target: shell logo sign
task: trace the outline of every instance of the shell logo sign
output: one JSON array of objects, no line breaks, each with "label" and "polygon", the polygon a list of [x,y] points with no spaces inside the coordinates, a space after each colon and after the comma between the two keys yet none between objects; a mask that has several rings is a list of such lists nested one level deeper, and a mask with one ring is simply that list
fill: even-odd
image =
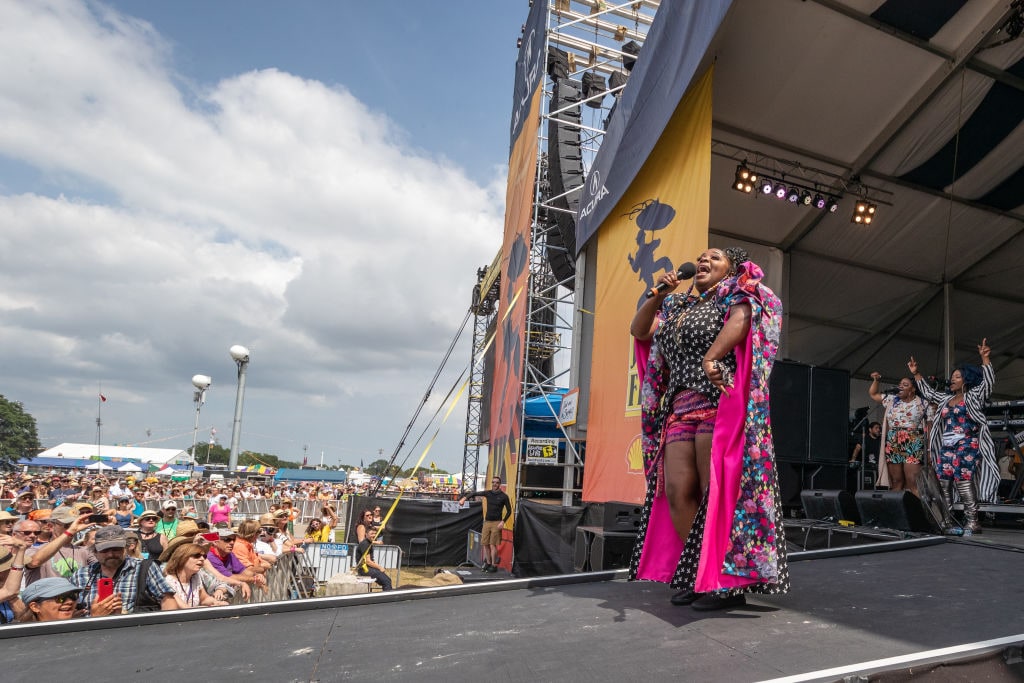
[{"label": "shell logo sign", "polygon": [[642,474],[644,466],[642,442],[641,435],[638,434],[630,443],[626,452],[627,469],[630,474]]}]

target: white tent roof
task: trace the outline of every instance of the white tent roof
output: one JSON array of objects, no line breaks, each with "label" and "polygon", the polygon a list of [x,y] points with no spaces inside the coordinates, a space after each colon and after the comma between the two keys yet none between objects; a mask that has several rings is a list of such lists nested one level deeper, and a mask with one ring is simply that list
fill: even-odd
[{"label": "white tent roof", "polygon": [[88,470],[103,471],[108,471],[114,469],[100,461],[95,461],[84,468]]},{"label": "white tent roof", "polygon": [[[704,61],[715,59],[710,244],[753,243],[753,259],[781,266],[781,292],[787,313],[781,356],[805,363],[844,369],[861,380],[877,369],[890,384],[906,373],[906,361],[913,354],[925,375],[945,375],[943,309],[948,301],[955,363],[978,362],[977,344],[987,336],[997,377],[995,398],[1024,398],[1024,221],[1024,41],[1007,22],[1022,9],[1002,0],[937,3],[926,12],[905,13],[902,3],[879,0],[735,0]],[[839,211],[830,213],[731,188],[737,165],[744,160],[766,173],[839,196]],[[865,185],[878,206],[878,218],[869,227],[850,222],[854,202]],[[855,391],[868,403],[862,384]]]},{"label": "white tent roof", "polygon": [[88,459],[99,455],[106,461],[112,461],[116,464],[117,460],[129,461],[134,460],[149,464],[162,465],[166,463],[172,463],[185,465],[189,464],[189,455],[187,451],[179,449],[168,449],[126,446],[115,446],[101,445],[98,450],[96,444],[63,443],[38,454],[42,457],[55,457]]},{"label": "white tent roof", "polygon": [[142,472],[143,468],[131,462],[128,462],[116,468],[118,472],[129,473],[136,472],[134,473]]}]

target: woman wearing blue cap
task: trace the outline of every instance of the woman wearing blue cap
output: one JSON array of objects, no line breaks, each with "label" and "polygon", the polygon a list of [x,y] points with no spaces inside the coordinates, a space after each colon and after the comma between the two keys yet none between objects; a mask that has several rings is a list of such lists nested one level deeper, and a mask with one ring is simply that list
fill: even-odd
[{"label": "woman wearing blue cap", "polygon": [[81,590],[65,578],[55,577],[41,579],[32,583],[21,592],[21,599],[27,608],[26,614],[23,620],[29,622],[39,622],[72,619],[76,610],[77,597]]},{"label": "woman wearing blue cap", "polygon": [[982,367],[966,364],[959,365],[951,374],[948,393],[933,389],[919,372],[916,360],[912,356],[907,365],[915,380],[920,396],[938,406],[929,435],[929,445],[935,461],[936,472],[947,508],[952,508],[952,492],[954,487],[964,506],[965,524],[963,530],[964,536],[982,532],[978,515],[980,501],[994,501],[1000,477],[994,454],[994,446],[984,410],[985,404],[992,392],[995,379],[986,338],[977,346]]}]

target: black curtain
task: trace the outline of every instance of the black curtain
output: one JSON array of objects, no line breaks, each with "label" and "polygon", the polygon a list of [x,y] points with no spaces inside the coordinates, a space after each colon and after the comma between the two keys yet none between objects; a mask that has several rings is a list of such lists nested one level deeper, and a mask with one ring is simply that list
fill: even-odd
[{"label": "black curtain", "polygon": [[574,548],[577,527],[585,522],[589,506],[579,507],[571,506],[565,507],[539,503],[521,498],[515,528],[513,574],[518,577],[540,576],[573,573]]},{"label": "black curtain", "polygon": [[[435,499],[402,498],[398,503],[384,531],[383,541],[386,545],[398,545],[404,554],[408,555],[410,539],[416,537],[427,538],[426,564],[439,567],[458,566],[466,561],[468,532],[474,530],[479,532],[482,528],[481,504],[471,502],[469,509],[461,509],[458,513],[442,512],[442,502]],[[360,496],[350,496],[351,517],[348,525],[347,542],[356,543],[355,528],[359,513],[366,508],[381,507],[383,518],[395,499]]]}]

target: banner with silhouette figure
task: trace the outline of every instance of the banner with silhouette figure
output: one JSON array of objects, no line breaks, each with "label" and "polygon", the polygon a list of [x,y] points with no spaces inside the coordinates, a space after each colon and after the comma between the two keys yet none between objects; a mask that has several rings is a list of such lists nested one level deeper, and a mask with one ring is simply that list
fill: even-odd
[{"label": "banner with silhouette figure", "polygon": [[677,269],[682,262],[694,261],[707,246],[711,159],[711,135],[712,69],[707,70],[682,98],[645,164],[597,232],[597,266],[587,446],[582,499],[589,502],[623,501],[642,502],[645,489],[640,433],[640,388],[629,325],[647,290],[653,287],[663,272]]},{"label": "banner with silhouette figure", "polygon": [[517,466],[521,439],[524,348],[531,230],[537,155],[541,77],[544,73],[545,22],[547,15],[547,3],[533,3],[525,28],[516,67],[503,245],[501,255],[501,280],[494,345],[494,376],[489,408],[489,451],[488,476],[500,476],[505,483],[505,489],[515,505]]}]

